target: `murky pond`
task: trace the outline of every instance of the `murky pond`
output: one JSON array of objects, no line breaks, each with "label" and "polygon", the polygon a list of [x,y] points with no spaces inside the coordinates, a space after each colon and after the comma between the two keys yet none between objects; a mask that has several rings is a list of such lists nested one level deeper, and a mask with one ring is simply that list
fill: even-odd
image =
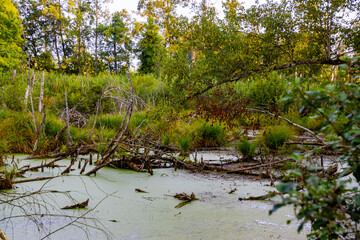
[{"label": "murky pond", "polygon": [[[62,194],[43,198],[52,206],[46,211],[54,216],[40,218],[40,232],[34,223],[24,218],[16,218],[9,221],[0,221],[0,229],[4,231],[10,239],[40,239],[56,229],[66,226],[65,228],[51,235],[51,239],[117,239],[305,239],[305,233],[297,234],[297,222],[287,225],[285,220],[292,219],[292,208],[281,209],[272,216],[268,216],[268,210],[272,208],[273,202],[267,201],[238,201],[238,197],[242,197],[265,194],[274,188],[267,186],[268,181],[255,181],[236,176],[224,176],[213,174],[194,174],[184,170],[162,169],[154,170],[154,175],[150,176],[146,173],[139,173],[131,171],[106,168],[101,169],[95,177],[80,176],[76,165],[76,170],[72,171],[70,175],[56,178],[47,182],[43,181],[18,184],[15,192],[37,191],[40,187],[46,190],[71,191],[71,195],[76,201],[81,202],[89,198],[89,207],[84,210],[62,210],[61,214],[81,216],[93,208],[86,216],[90,219],[67,226],[74,218],[58,217],[54,214],[59,214],[59,208],[73,204],[67,197]],[[180,208],[174,208],[180,201],[171,196],[183,192],[190,194],[193,192],[198,199]],[[59,174],[59,169],[52,169],[41,172],[34,172],[28,173],[28,177],[49,176]],[[0,204],[1,209],[0,218],[7,216],[11,208],[4,209]],[[99,220],[95,225],[106,231],[109,235],[95,228],[90,218],[95,218]],[[21,160],[23,164],[38,164],[42,161],[32,160]],[[29,214],[38,211],[30,206],[23,206]],[[68,160],[59,161],[59,165],[68,165]],[[140,193],[135,191],[136,187],[149,193]],[[228,194],[229,190],[237,188],[235,194]],[[15,210],[12,215],[20,214]],[[20,159],[25,156],[15,156]]]}]

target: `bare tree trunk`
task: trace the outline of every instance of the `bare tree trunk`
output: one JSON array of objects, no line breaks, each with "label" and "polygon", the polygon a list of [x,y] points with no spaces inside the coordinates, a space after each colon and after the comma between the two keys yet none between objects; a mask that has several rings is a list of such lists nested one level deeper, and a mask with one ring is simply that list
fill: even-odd
[{"label": "bare tree trunk", "polygon": [[33,70],[30,74],[30,70],[29,69],[29,74],[30,75],[26,74],[26,70],[25,69],[25,73],[27,80],[27,87],[25,93],[25,97],[24,101],[25,107],[26,109],[30,93],[32,89],[33,84],[34,86],[35,77],[35,73]]},{"label": "bare tree trunk", "polygon": [[44,105],[42,105],[44,94],[44,87],[45,73],[46,72],[42,71],[41,76],[41,86],[40,90],[39,103],[38,112],[41,113],[42,111],[42,106]]}]

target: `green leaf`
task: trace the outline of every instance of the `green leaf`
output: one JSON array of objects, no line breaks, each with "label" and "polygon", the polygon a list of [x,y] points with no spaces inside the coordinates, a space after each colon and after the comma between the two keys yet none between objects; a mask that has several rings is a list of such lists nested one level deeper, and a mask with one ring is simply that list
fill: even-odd
[{"label": "green leaf", "polygon": [[295,188],[296,190],[297,183],[281,183],[277,185],[276,186],[277,190],[282,193],[287,193],[294,190]]}]

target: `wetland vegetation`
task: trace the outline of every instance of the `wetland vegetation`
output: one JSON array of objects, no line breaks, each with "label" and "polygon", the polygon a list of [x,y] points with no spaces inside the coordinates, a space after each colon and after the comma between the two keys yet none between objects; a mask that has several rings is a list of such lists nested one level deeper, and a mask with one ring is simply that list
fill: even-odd
[{"label": "wetland vegetation", "polygon": [[[360,89],[358,85],[360,74],[358,1],[342,0],[318,2],[290,0],[257,4],[246,8],[236,0],[223,1],[223,8],[219,9],[207,1],[203,2],[155,0],[140,0],[136,14],[123,10],[110,13],[106,8],[106,1],[86,1],[0,0],[0,206],[3,210],[0,220],[0,239],[18,239],[30,234],[36,239],[59,238],[64,236],[93,239],[170,239],[160,225],[176,233],[174,239],[200,239],[209,237],[208,229],[216,227],[211,236],[220,239],[257,238],[250,233],[261,226],[265,229],[264,238],[292,236],[296,238],[323,239],[359,239],[360,199],[358,185],[360,180],[359,153]],[[240,213],[252,205],[261,219],[250,218],[251,211]],[[178,12],[179,7],[187,8],[191,14],[183,15]],[[144,226],[141,230],[129,228],[131,224]],[[29,230],[21,226],[36,227],[36,234]],[[111,229],[119,227],[127,230],[121,233]],[[289,217],[289,228],[283,227]],[[274,213],[279,218],[269,221]]]}]

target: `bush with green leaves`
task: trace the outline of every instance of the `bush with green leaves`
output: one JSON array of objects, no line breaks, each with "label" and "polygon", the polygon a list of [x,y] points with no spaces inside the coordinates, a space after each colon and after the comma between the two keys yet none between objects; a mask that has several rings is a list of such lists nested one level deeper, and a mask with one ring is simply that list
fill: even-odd
[{"label": "bush with green leaves", "polygon": [[[305,171],[304,167],[293,170],[287,174],[295,178],[293,183],[281,183],[276,187],[282,195],[282,202],[275,205],[271,213],[286,205],[295,205],[295,215],[301,222],[298,230],[301,231],[305,223],[311,223],[311,233],[308,235],[309,239],[359,239],[360,235],[358,226],[360,221],[360,192],[359,188],[360,176],[360,87],[357,81],[360,77],[353,74],[360,69],[353,68],[350,72],[349,65],[359,63],[360,56],[352,59],[348,58],[343,59],[348,63],[341,66],[342,70],[338,72],[336,81],[324,83],[317,89],[305,92],[299,84],[300,80],[296,79],[294,88],[284,100],[291,102],[298,101],[304,107],[310,106],[316,114],[316,118],[324,121],[324,125],[319,132],[330,133],[326,138],[332,140],[326,143],[335,151],[341,154],[337,160],[342,163],[343,169],[337,174],[331,173],[325,174],[320,177]],[[305,158],[311,158],[311,153],[304,156],[298,154],[292,156],[300,165],[305,163]],[[346,115],[348,121],[339,123],[339,117]],[[352,172],[354,178],[344,178]]]},{"label": "bush with green leaves", "polygon": [[252,79],[249,83],[247,92],[245,93],[250,100],[257,106],[266,106],[272,108],[282,108],[282,104],[280,103],[280,99],[285,95],[288,88],[288,80],[283,78],[275,72],[272,73],[270,73],[266,76]]}]

